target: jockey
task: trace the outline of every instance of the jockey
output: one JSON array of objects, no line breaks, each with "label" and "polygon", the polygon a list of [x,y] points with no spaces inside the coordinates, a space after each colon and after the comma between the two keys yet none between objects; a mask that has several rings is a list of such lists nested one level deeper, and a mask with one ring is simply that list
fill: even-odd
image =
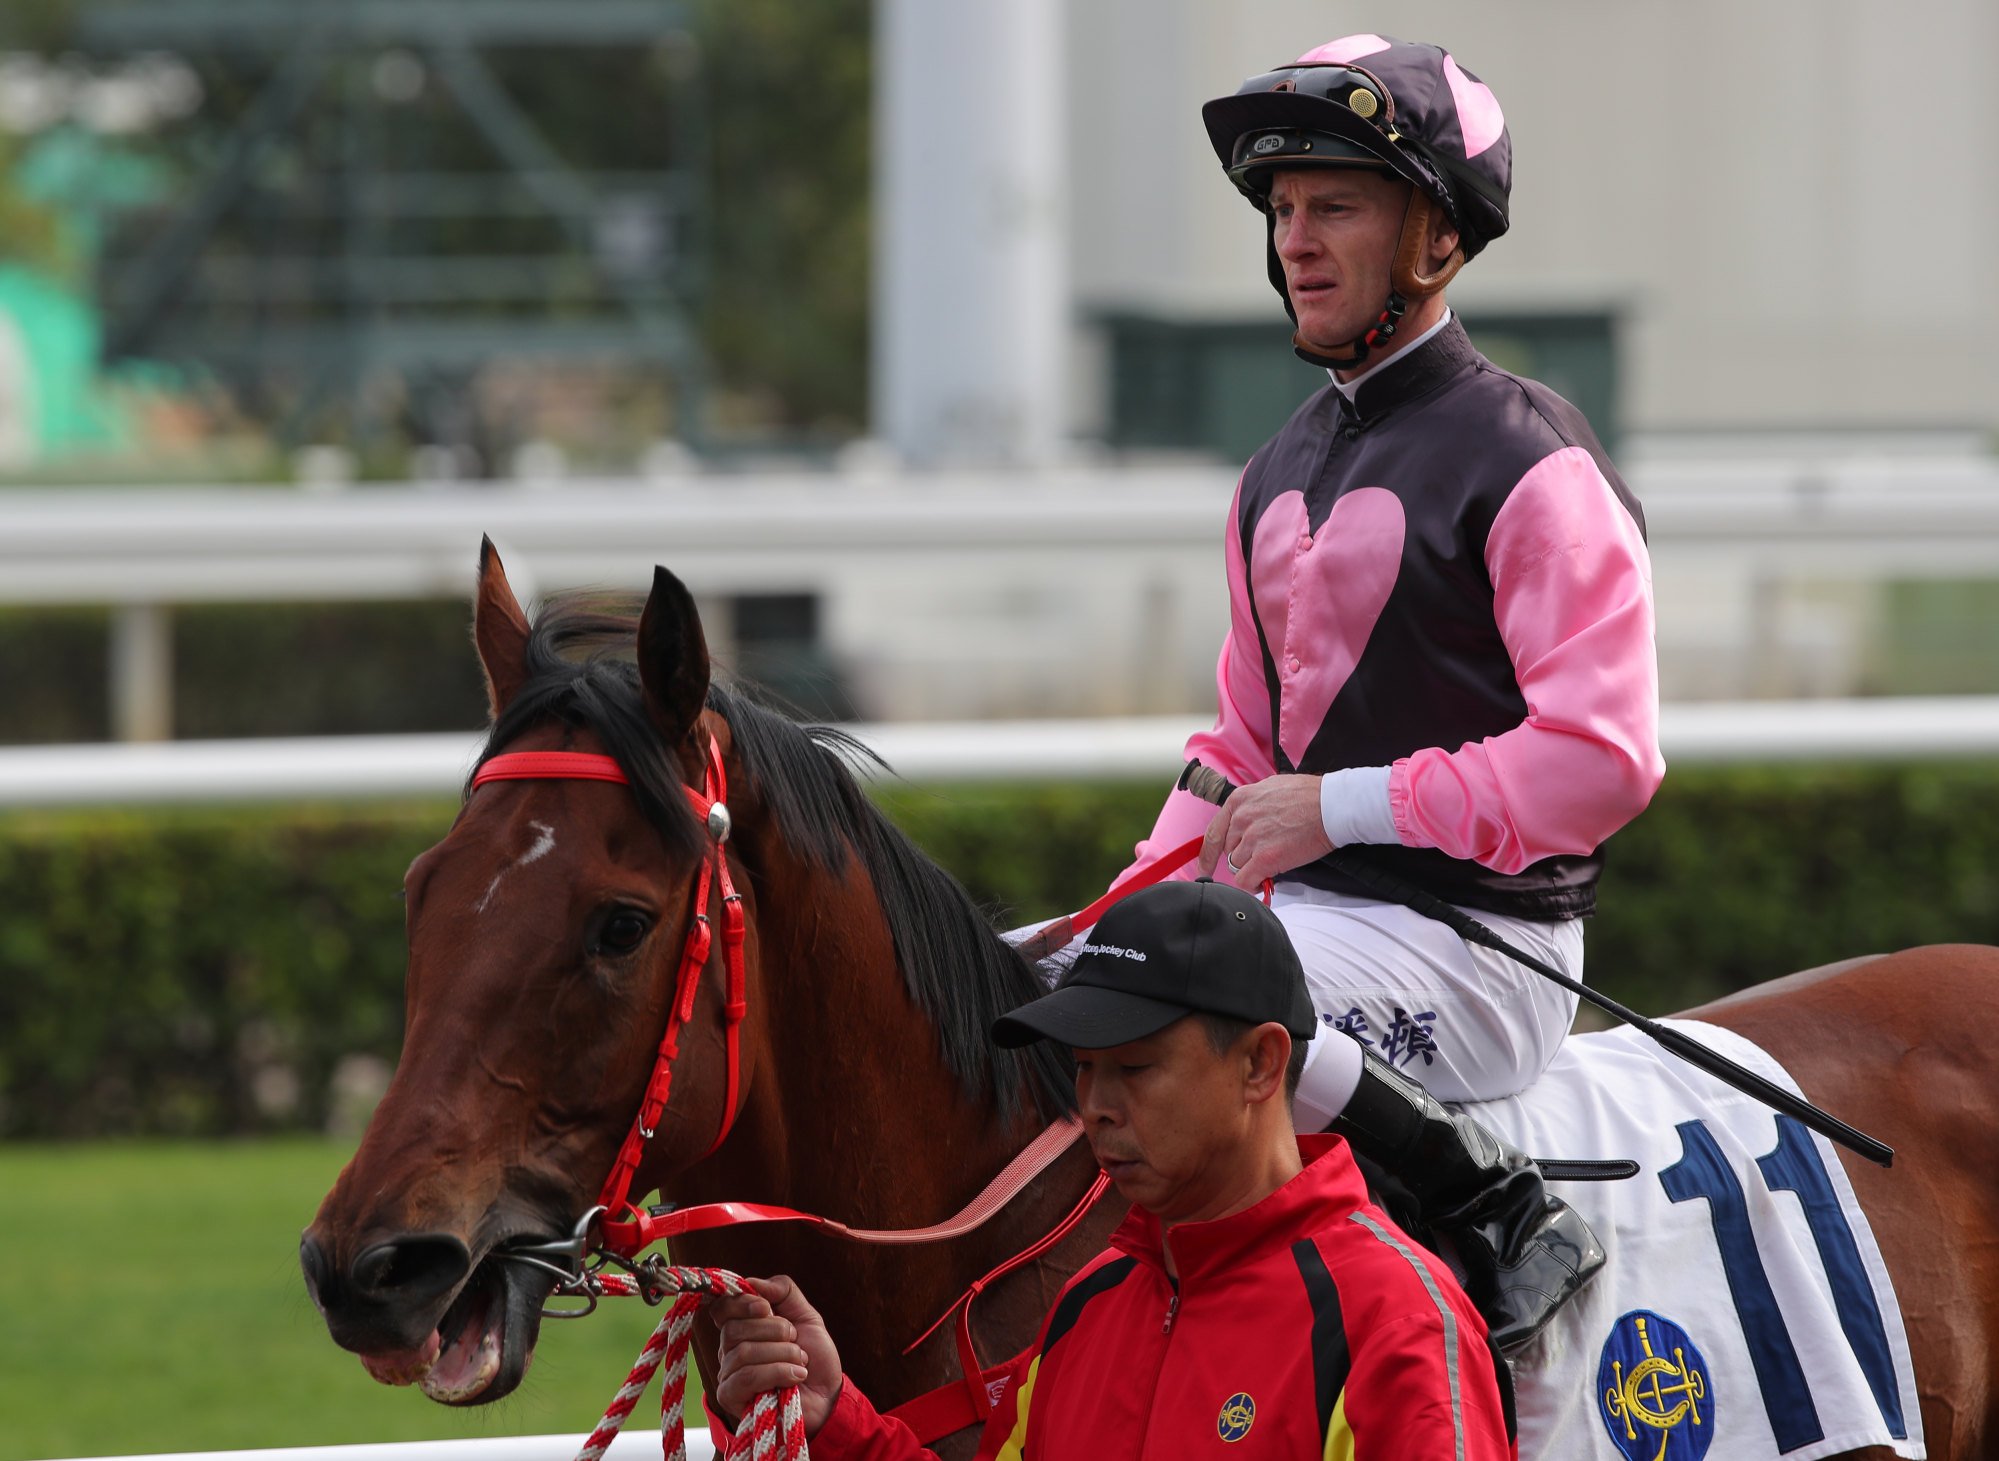
[{"label": "jockey", "polygon": [[1330,1124],[1410,1190],[1419,1223],[1452,1240],[1499,1344],[1521,1344],[1602,1265],[1602,1249],[1578,1215],[1545,1192],[1534,1163],[1442,1104],[1515,1094],[1543,1071],[1570,1027],[1575,999],[1547,981],[1367,888],[1326,859],[1338,847],[1468,910],[1518,946],[1579,979],[1604,840],[1644,808],[1661,778],[1650,574],[1640,511],[1580,413],[1544,386],[1500,370],[1473,348],[1442,292],[1461,266],[1507,228],[1511,144],[1494,94],[1440,48],[1360,34],[1326,44],[1202,108],[1210,139],[1230,180],[1266,218],[1268,274],[1296,325],[1294,349],[1332,377],[1248,463],[1231,508],[1225,547],[1232,620],[1217,666],[1219,717],[1185,752],[1240,787],[1220,811],[1184,790],[1171,794],[1134,868],[1207,830],[1198,869],[1252,890],[1273,879],[1272,905],[1299,950],[1321,1025],[1346,1037],[1315,1041],[1296,1104],[1300,1131]]}]

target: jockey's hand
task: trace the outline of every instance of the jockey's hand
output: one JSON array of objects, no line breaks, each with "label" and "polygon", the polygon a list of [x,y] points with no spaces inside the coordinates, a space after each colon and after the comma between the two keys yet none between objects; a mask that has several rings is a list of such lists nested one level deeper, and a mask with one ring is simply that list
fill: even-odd
[{"label": "jockey's hand", "polygon": [[809,1439],[824,1425],[843,1385],[842,1361],[824,1321],[790,1277],[747,1278],[753,1294],[712,1299],[705,1310],[720,1328],[719,1371],[711,1399],[717,1411],[739,1422],[760,1394],[790,1385],[800,1385],[804,1428]]},{"label": "jockey's hand", "polygon": [[1200,873],[1230,881],[1240,888],[1255,891],[1262,883],[1316,860],[1333,849],[1321,819],[1320,777],[1313,775],[1277,775],[1239,788],[1230,795],[1208,827],[1199,857]]}]

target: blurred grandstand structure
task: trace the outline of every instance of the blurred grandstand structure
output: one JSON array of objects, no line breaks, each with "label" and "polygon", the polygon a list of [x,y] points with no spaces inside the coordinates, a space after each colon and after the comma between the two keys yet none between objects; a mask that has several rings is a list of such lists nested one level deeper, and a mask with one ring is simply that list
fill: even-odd
[{"label": "blurred grandstand structure", "polygon": [[691,60],[670,88],[642,88],[644,69],[626,68],[633,89],[622,96],[645,140],[614,165],[564,157],[519,92],[590,50],[692,49],[683,8],[671,0],[567,0],[561,7],[505,0],[367,0],[331,5],[275,0],[179,0],[173,4],[99,4],[82,11],[82,42],[97,51],[198,55],[237,86],[210,85],[210,97],[238,99],[212,159],[171,207],[126,218],[100,263],[107,357],[164,359],[200,368],[277,411],[282,430],[298,436],[329,408],[343,408],[356,435],[370,430],[371,388],[393,374],[424,437],[448,447],[470,443],[466,404],[474,374],[497,357],[657,368],[674,377],[681,410],[698,420],[702,367],[687,302],[699,285],[700,109]]},{"label": "blurred grandstand structure", "polygon": [[[1292,0],[1223,7],[1187,0],[844,3],[805,11],[760,0],[32,0],[29,9],[71,16],[46,55],[0,50],[0,132],[17,134],[20,187],[102,235],[102,262],[79,303],[101,314],[108,359],[199,362],[261,405],[254,415],[301,441],[396,417],[406,450],[462,439],[482,375],[495,368],[628,369],[665,380],[670,408],[652,426],[708,452],[777,440],[819,449],[866,428],[911,463],[1047,463],[1083,442],[1239,460],[1317,381],[1291,354],[1263,272],[1257,223],[1218,175],[1198,123],[1198,102],[1347,25],[1377,23],[1443,40],[1504,99],[1517,157],[1512,231],[1453,285],[1453,297],[1488,354],[1546,379],[1580,403],[1606,439],[1686,431],[1999,429],[1999,295],[1975,275],[1961,284],[1918,268],[1937,240],[1989,236],[1999,216],[1999,115],[1980,68],[1999,46],[1999,11],[1979,0],[1919,0],[1898,10],[1706,1],[1666,8],[1428,0],[1389,19]],[[1849,84],[1916,34],[1929,36],[1922,147],[1879,122],[1896,99],[1856,99]],[[753,373],[716,404],[713,357],[733,352]],[[773,231],[753,249],[721,222],[760,213]],[[149,148],[90,151],[76,134],[151,137]],[[14,303],[0,280],[0,337]]]},{"label": "blurred grandstand structure", "polygon": [[[35,138],[22,152],[22,186],[46,203],[73,237],[69,273],[83,275],[78,331],[108,369],[171,369],[181,381],[221,386],[237,410],[290,443],[332,437],[364,448],[387,439],[500,458],[520,435],[503,410],[480,409],[480,378],[499,362],[518,372],[610,375],[650,382],[681,433],[702,420],[706,370],[692,311],[703,284],[704,108],[687,8],[673,0],[577,0],[557,7],[509,0],[354,0],[178,0],[170,4],[79,0],[64,56],[10,55],[0,70],[0,128]],[[629,128],[573,126],[563,111],[608,86]],[[0,290],[0,337],[37,328]],[[53,372],[45,349],[17,390],[33,399]]]}]

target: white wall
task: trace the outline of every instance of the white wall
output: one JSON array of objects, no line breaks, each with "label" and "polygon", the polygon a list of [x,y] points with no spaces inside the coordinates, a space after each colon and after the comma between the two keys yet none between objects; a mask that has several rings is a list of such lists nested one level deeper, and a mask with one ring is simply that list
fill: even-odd
[{"label": "white wall", "polygon": [[1200,102],[1333,36],[1366,29],[1441,43],[1493,87],[1506,111],[1515,149],[1514,230],[1467,269],[1452,294],[1465,303],[1616,302],[1626,313],[1622,417],[1629,428],[1974,424],[1999,431],[1999,286],[1985,252],[1999,228],[1999,7],[1988,0],[1673,0],[1673,4],[1561,0],[1401,0],[1391,8],[1301,0],[1072,0],[1070,18],[1072,276],[1079,310],[1129,303],[1269,318],[1282,331],[1281,307],[1264,281],[1257,219],[1221,177],[1198,120]]}]

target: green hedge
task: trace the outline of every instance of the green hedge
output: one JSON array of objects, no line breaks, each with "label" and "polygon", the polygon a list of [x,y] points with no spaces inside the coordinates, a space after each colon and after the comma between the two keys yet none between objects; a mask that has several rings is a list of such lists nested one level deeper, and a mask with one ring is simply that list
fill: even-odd
[{"label": "green hedge", "polygon": [[401,879],[410,860],[449,826],[450,808],[434,805],[366,810],[15,815],[0,824],[0,1137],[123,1134],[217,1135],[324,1124],[332,1069],[344,1054],[362,1052],[393,1058],[399,1044],[403,953]]},{"label": "green hedge", "polygon": [[[0,1138],[139,1133],[206,1135],[321,1126],[330,1116],[334,1068],[352,1053],[392,1060],[398,1047],[403,946],[400,882],[409,860],[449,825],[450,806],[428,803],[367,808],[10,815],[0,828]],[[1614,843],[1588,955],[1592,981],[1647,1011],[1673,1010],[1780,973],[1858,953],[1938,941],[1999,942],[1999,765],[1678,771],[1648,813]],[[1157,810],[1156,787],[1124,785],[886,787],[881,797],[900,823],[1006,919],[1019,921],[1077,906],[1099,892]]]},{"label": "green hedge", "polygon": [[[1648,811],[1609,845],[1599,915],[1588,925],[1589,980],[1649,1014],[1681,1009],[1771,977],[1856,954],[1936,942],[1999,942],[1999,762],[1901,766],[1696,769],[1673,772]],[[980,895],[1031,914],[1077,906],[1099,892],[1158,810],[1159,791],[1147,786],[895,789],[882,798],[901,824]]]}]

